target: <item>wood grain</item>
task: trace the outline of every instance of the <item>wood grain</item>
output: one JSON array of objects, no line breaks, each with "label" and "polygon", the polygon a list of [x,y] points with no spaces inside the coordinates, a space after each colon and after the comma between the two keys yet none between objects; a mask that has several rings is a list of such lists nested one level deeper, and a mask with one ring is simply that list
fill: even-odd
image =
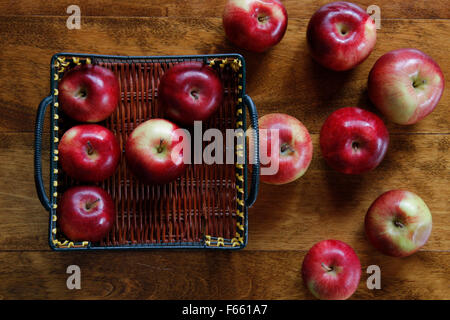
[{"label": "wood grain", "polygon": [[[272,112],[285,112],[299,118],[311,132],[318,132],[327,115],[339,107],[356,105],[377,112],[370,103],[366,91],[367,76],[375,60],[389,50],[413,46],[430,54],[440,65],[444,73],[450,69],[450,61],[447,57],[447,49],[441,45],[441,39],[450,37],[450,20],[388,20],[379,33],[376,49],[364,63],[353,71],[338,73],[325,70],[312,61],[308,54],[305,43],[306,21],[294,20],[290,23],[285,37],[280,44],[265,54],[259,55],[238,50],[225,40],[220,18],[126,18],[90,17],[85,19],[81,30],[68,30],[62,17],[47,18],[43,17],[0,17],[0,82],[0,102],[4,108],[0,121],[0,131],[33,131],[36,106],[49,92],[49,63],[52,55],[60,51],[126,55],[163,55],[238,52],[243,54],[247,62],[247,92],[254,100],[261,115]],[[450,91],[446,90],[436,110],[424,120],[413,126],[400,126],[388,123],[390,132],[449,133],[450,109],[445,107],[450,103]],[[450,88],[450,83],[447,76],[446,86]]]},{"label": "wood grain", "polygon": [[261,185],[257,203],[250,211],[249,220],[250,235],[248,249],[308,249],[316,242],[328,237],[336,237],[351,244],[354,248],[363,249],[369,248],[363,228],[364,218],[368,208],[375,199],[384,192],[393,189],[407,189],[420,195],[429,206],[433,216],[433,232],[424,250],[448,250],[450,246],[448,235],[448,226],[450,222],[448,211],[450,204],[448,193],[449,172],[448,147],[450,135],[439,136],[391,135],[391,140],[387,155],[381,165],[371,172],[357,176],[349,176],[338,173],[327,166],[320,153],[319,138],[315,133],[313,137],[314,156],[308,172],[300,179],[292,184],[281,186]]},{"label": "wood grain", "polygon": [[[82,16],[82,30],[68,30],[66,25],[68,1],[27,0],[23,1],[0,0],[0,103],[2,110],[0,124],[0,299],[313,299],[301,281],[301,263],[307,251],[315,242],[328,238],[340,239],[354,247],[362,263],[362,279],[353,299],[450,299],[449,143],[450,95],[448,44],[445,40],[450,38],[450,13],[447,0],[425,1],[363,0],[355,2],[364,8],[374,3],[381,8],[381,24],[375,50],[365,62],[353,71],[336,73],[325,70],[310,59],[305,44],[306,25],[313,12],[329,0],[283,0],[289,15],[288,31],[281,43],[264,54],[254,54],[237,49],[225,39],[221,17],[225,0],[139,0],[120,3],[112,0],[78,1]],[[77,52],[125,55],[165,55],[239,52],[245,57],[247,64],[247,92],[255,101],[260,116],[273,112],[284,112],[299,118],[313,135],[314,155],[309,171],[300,180],[285,186],[261,185],[257,202],[249,211],[249,244],[244,250],[237,252],[186,251],[114,252],[51,252],[48,246],[48,214],[39,203],[33,182],[33,134],[37,105],[49,92],[49,65],[51,56],[58,52]],[[345,176],[332,171],[322,159],[318,144],[320,128],[327,115],[339,107],[358,106],[378,113],[367,98],[366,85],[368,73],[376,60],[385,52],[402,47],[415,47],[429,54],[440,64],[446,78],[446,90],[436,110],[424,120],[413,126],[398,126],[385,121],[392,137],[387,156],[377,170],[361,176]],[[433,229],[429,242],[417,253],[405,259],[396,259],[380,255],[365,239],[362,224],[367,207],[381,193],[392,188],[404,188],[416,192],[426,201],[433,215]],[[382,290],[367,290],[365,268],[374,264],[381,267]],[[80,265],[82,272],[82,290],[68,290],[66,268],[72,264]],[[46,119],[43,148],[44,181],[48,186],[49,126]]]},{"label": "wood grain", "polygon": [[[80,8],[82,16],[127,16],[146,17],[150,16],[159,17],[221,17],[226,0],[151,0],[139,0],[124,2],[119,5],[113,0],[98,0],[94,2],[87,0],[79,0],[74,3],[67,1],[47,1],[43,0],[25,1],[0,0],[0,15],[35,15],[58,16],[68,16],[67,9],[71,4],[77,4]],[[353,2],[365,9],[374,4],[380,6],[382,19],[400,19],[410,18],[421,19],[450,18],[450,12],[444,9],[448,4],[446,0],[429,1],[425,0],[417,0],[407,5],[389,0],[361,0]],[[290,21],[297,18],[308,19],[321,6],[332,1],[324,0],[281,0],[288,12]]]},{"label": "wood grain", "polygon": [[[261,185],[257,202],[249,212],[249,250],[306,250],[319,240],[332,236],[347,242],[357,250],[369,250],[370,246],[365,239],[362,227],[365,213],[372,202],[381,193],[393,188],[406,188],[420,195],[429,206],[433,216],[433,232],[424,250],[445,250],[450,248],[450,240],[448,236],[448,228],[450,221],[448,214],[449,202],[447,187],[449,180],[449,161],[448,156],[450,135],[423,135],[399,134],[391,135],[391,143],[386,157],[379,167],[370,173],[359,176],[348,176],[337,173],[328,167],[321,156],[318,143],[319,134],[312,134],[314,155],[308,172],[296,182],[282,186]],[[17,133],[1,133],[0,138],[0,174],[3,178],[0,182],[0,204],[5,214],[0,216],[0,249],[37,250],[48,247],[47,239],[48,214],[40,205],[34,190],[32,161],[33,134]],[[48,136],[44,135],[43,167],[44,178],[48,186]],[[27,207],[22,206],[23,201],[27,202]],[[7,159],[14,159],[13,164]]]},{"label": "wood grain", "polygon": [[[0,265],[0,298],[7,299],[188,299],[315,299],[305,288],[301,276],[301,265],[306,251],[278,251],[198,252],[131,252],[113,253],[99,252],[79,253],[29,252],[0,252],[0,261],[9,261]],[[362,271],[360,284],[352,299],[435,299],[450,298],[448,285],[450,280],[448,269],[450,262],[450,253],[421,252],[413,256],[400,260],[373,254],[357,253],[361,261]],[[66,272],[68,265],[78,265],[81,270],[81,290],[68,290],[66,284],[68,276]],[[368,290],[366,283],[369,276],[366,272],[368,265],[379,265],[381,272],[381,290]]]}]

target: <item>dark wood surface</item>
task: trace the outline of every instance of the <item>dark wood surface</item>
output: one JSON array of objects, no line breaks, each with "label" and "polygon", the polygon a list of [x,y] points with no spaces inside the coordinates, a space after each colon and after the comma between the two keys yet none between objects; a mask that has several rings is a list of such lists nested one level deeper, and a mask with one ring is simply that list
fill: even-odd
[{"label": "dark wood surface", "polygon": [[[252,54],[233,47],[224,37],[221,18],[224,0],[202,1],[134,1],[118,5],[114,0],[78,1],[82,16],[82,30],[67,30],[66,25],[68,1],[10,1],[0,0],[0,183],[0,298],[63,299],[75,298],[146,299],[313,299],[304,286],[300,274],[302,260],[308,249],[316,242],[328,238],[340,239],[353,246],[361,260],[363,271],[360,285],[352,299],[450,299],[449,141],[450,63],[448,56],[450,33],[448,1],[378,1],[382,19],[375,50],[365,62],[353,71],[338,73],[327,71],[312,62],[306,50],[305,33],[309,17],[326,1],[284,0],[289,16],[288,30],[280,44],[265,54]],[[41,99],[49,94],[49,65],[51,56],[58,52],[75,52],[129,55],[159,55],[240,52],[247,61],[247,92],[255,101],[260,115],[275,112],[289,113],[302,121],[313,136],[314,154],[310,169],[300,180],[285,186],[261,186],[257,202],[249,211],[249,244],[240,252],[119,252],[63,253],[50,251],[47,242],[48,214],[41,206],[35,192],[33,176],[33,134],[36,109]],[[377,112],[367,98],[366,83],[369,70],[378,57],[390,50],[402,47],[415,47],[431,55],[440,65],[447,79],[444,94],[436,110],[424,120],[414,126],[399,126],[386,122],[391,134],[391,142],[386,159],[375,171],[361,176],[347,177],[332,171],[324,162],[318,149],[318,132],[327,115],[341,106],[357,106]],[[402,259],[386,257],[375,251],[365,239],[362,222],[368,206],[380,193],[395,188],[405,188],[417,193],[426,201],[433,215],[433,229],[429,242],[415,255]],[[66,268],[72,264],[80,265],[82,273],[82,290],[68,290]],[[366,268],[374,264],[381,267],[381,290],[368,290]],[[372,1],[357,1],[365,9]],[[44,172],[48,172],[48,163],[43,162]],[[44,152],[48,152],[49,146],[44,144]]]}]

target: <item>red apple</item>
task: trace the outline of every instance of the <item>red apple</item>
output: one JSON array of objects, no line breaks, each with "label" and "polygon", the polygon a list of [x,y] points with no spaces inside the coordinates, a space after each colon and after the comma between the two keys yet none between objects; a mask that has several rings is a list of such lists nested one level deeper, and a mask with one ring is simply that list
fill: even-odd
[{"label": "red apple", "polygon": [[287,26],[287,11],[281,2],[277,0],[228,0],[225,7],[223,15],[223,24],[226,35],[229,40],[237,46],[243,49],[255,52],[261,52],[265,51],[279,43],[284,36]]},{"label": "red apple", "polygon": [[127,162],[129,167],[136,177],[147,183],[156,183],[161,184],[170,182],[185,173],[186,165],[183,158],[183,147],[179,145],[185,143],[185,138],[181,129],[173,123],[164,119],[152,119],[146,121],[135,128],[132,132],[127,141],[125,150]]},{"label": "red apple", "polygon": [[361,271],[361,267],[359,259],[354,250],[347,244],[338,240],[324,240],[315,244],[308,252],[303,261],[302,268],[302,275],[304,283],[313,295],[318,298],[324,300],[344,300],[349,298],[356,290],[360,281]]},{"label": "red apple", "polygon": [[327,68],[337,71],[350,70],[365,60],[371,54],[376,42],[376,28],[374,20],[362,9],[358,6],[352,3],[346,2],[334,2],[322,6],[310,19],[307,29],[307,41],[312,57],[320,64]]},{"label": "red apple", "polygon": [[205,121],[216,111],[222,102],[223,96],[223,86],[215,71],[210,67],[198,61],[178,63],[170,68],[161,78],[158,90],[158,102],[160,107],[168,117],[178,123],[190,126],[195,121]]},{"label": "red apple", "polygon": [[72,127],[64,133],[58,146],[58,150],[61,166],[65,173],[75,179],[88,182],[96,182],[104,180],[111,176],[116,171],[120,158],[120,150],[119,145],[113,133],[105,127],[95,124],[85,124]]},{"label": "red apple", "polygon": [[[266,154],[261,154],[261,159],[265,157],[271,160],[267,163],[263,164],[260,179],[263,182],[271,184],[285,184],[296,180],[302,176],[307,170],[311,161],[313,149],[311,138],[307,129],[298,119],[289,115],[280,113],[274,113],[265,115],[259,119],[260,139],[260,152]],[[278,165],[278,170],[272,174],[264,174],[264,168],[276,168]]]},{"label": "red apple", "polygon": [[322,127],[320,134],[320,145],[322,153],[326,161],[331,167],[340,172],[348,174],[360,174],[373,169],[378,166],[385,156],[389,142],[389,134],[382,120],[374,114],[368,111],[354,107],[347,107],[336,110],[328,117]]},{"label": "red apple", "polygon": [[427,241],[431,233],[432,225],[432,217],[429,209],[423,200],[417,195],[409,191],[401,190],[392,190],[384,193],[375,200],[370,207],[365,217],[365,229],[367,237],[374,247],[386,255],[397,257],[403,257],[408,256],[419,250]]},{"label": "red apple", "polygon": [[66,73],[63,77],[58,86],[59,93],[58,98],[59,103],[64,113],[73,119],[82,122],[98,122],[104,120],[110,116],[118,105],[119,97],[119,82],[113,72],[98,65],[84,64],[75,67]]},{"label": "red apple", "polygon": [[69,189],[64,192],[59,202],[58,211],[58,223],[60,228],[67,238],[73,241],[89,241],[96,242],[102,240],[108,233],[114,224],[115,214],[115,207],[114,202],[109,194],[101,188],[96,186],[76,186]]},{"label": "red apple", "polygon": [[414,49],[398,49],[385,54],[377,60],[370,72],[368,83],[368,91],[370,99],[374,104],[389,120],[399,124],[407,125],[416,123],[425,117],[433,111],[437,105],[443,93],[444,87],[444,76],[438,64],[430,57],[421,51]]}]

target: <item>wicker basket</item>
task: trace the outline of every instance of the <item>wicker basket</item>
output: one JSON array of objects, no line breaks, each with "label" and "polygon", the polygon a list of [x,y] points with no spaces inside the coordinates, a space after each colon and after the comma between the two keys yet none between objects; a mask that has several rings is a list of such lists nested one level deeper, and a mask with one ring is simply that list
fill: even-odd
[{"label": "wicker basket", "polygon": [[[53,55],[51,62],[51,95],[43,99],[38,108],[35,133],[35,179],[37,192],[43,206],[50,212],[49,231],[49,245],[55,250],[116,249],[197,248],[241,249],[247,244],[247,209],[256,199],[259,181],[259,168],[258,149],[254,153],[256,158],[252,170],[251,186],[247,192],[247,147],[245,141],[235,144],[235,152],[246,160],[242,164],[191,164],[181,178],[164,185],[147,185],[137,179],[128,171],[123,154],[116,174],[97,185],[105,189],[113,197],[116,208],[116,218],[114,226],[106,238],[96,244],[87,241],[73,242],[58,231],[57,206],[60,195],[69,187],[81,183],[65,175],[58,162],[58,143],[63,133],[76,123],[66,117],[58,108],[58,82],[67,70],[81,63],[97,64],[112,70],[120,81],[121,99],[114,113],[100,124],[111,130],[116,135],[122,151],[128,136],[137,125],[149,119],[164,116],[157,103],[157,89],[160,78],[173,64],[189,60],[202,61],[217,70],[224,87],[224,100],[216,115],[203,124],[203,129],[216,128],[223,132],[227,129],[246,129],[246,112],[248,108],[251,127],[257,129],[257,116],[254,104],[245,93],[245,62],[242,56],[234,54],[186,56],[141,57],[109,56],[67,53]],[[46,110],[49,105],[51,114],[50,131],[50,194],[46,193],[42,177],[41,158],[42,133]],[[254,138],[258,140],[257,131]]]}]

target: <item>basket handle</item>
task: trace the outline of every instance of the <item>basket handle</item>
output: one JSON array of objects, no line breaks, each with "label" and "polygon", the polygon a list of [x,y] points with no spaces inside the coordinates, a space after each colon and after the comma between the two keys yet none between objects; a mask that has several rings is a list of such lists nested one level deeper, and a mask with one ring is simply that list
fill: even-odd
[{"label": "basket handle", "polygon": [[40,201],[44,208],[48,211],[51,209],[51,206],[49,198],[46,193],[42,176],[41,153],[42,155],[42,134],[45,117],[46,110],[48,105],[52,102],[52,96],[46,96],[40,103],[38,108],[35,126],[35,142],[34,165],[34,174],[36,190]]},{"label": "basket handle", "polygon": [[251,188],[245,201],[246,207],[251,207],[256,200],[259,188],[260,169],[259,146],[259,136],[258,121],[258,117],[255,104],[252,100],[248,95],[244,95],[243,100],[249,112],[249,116],[253,133],[254,156],[252,170]]}]

